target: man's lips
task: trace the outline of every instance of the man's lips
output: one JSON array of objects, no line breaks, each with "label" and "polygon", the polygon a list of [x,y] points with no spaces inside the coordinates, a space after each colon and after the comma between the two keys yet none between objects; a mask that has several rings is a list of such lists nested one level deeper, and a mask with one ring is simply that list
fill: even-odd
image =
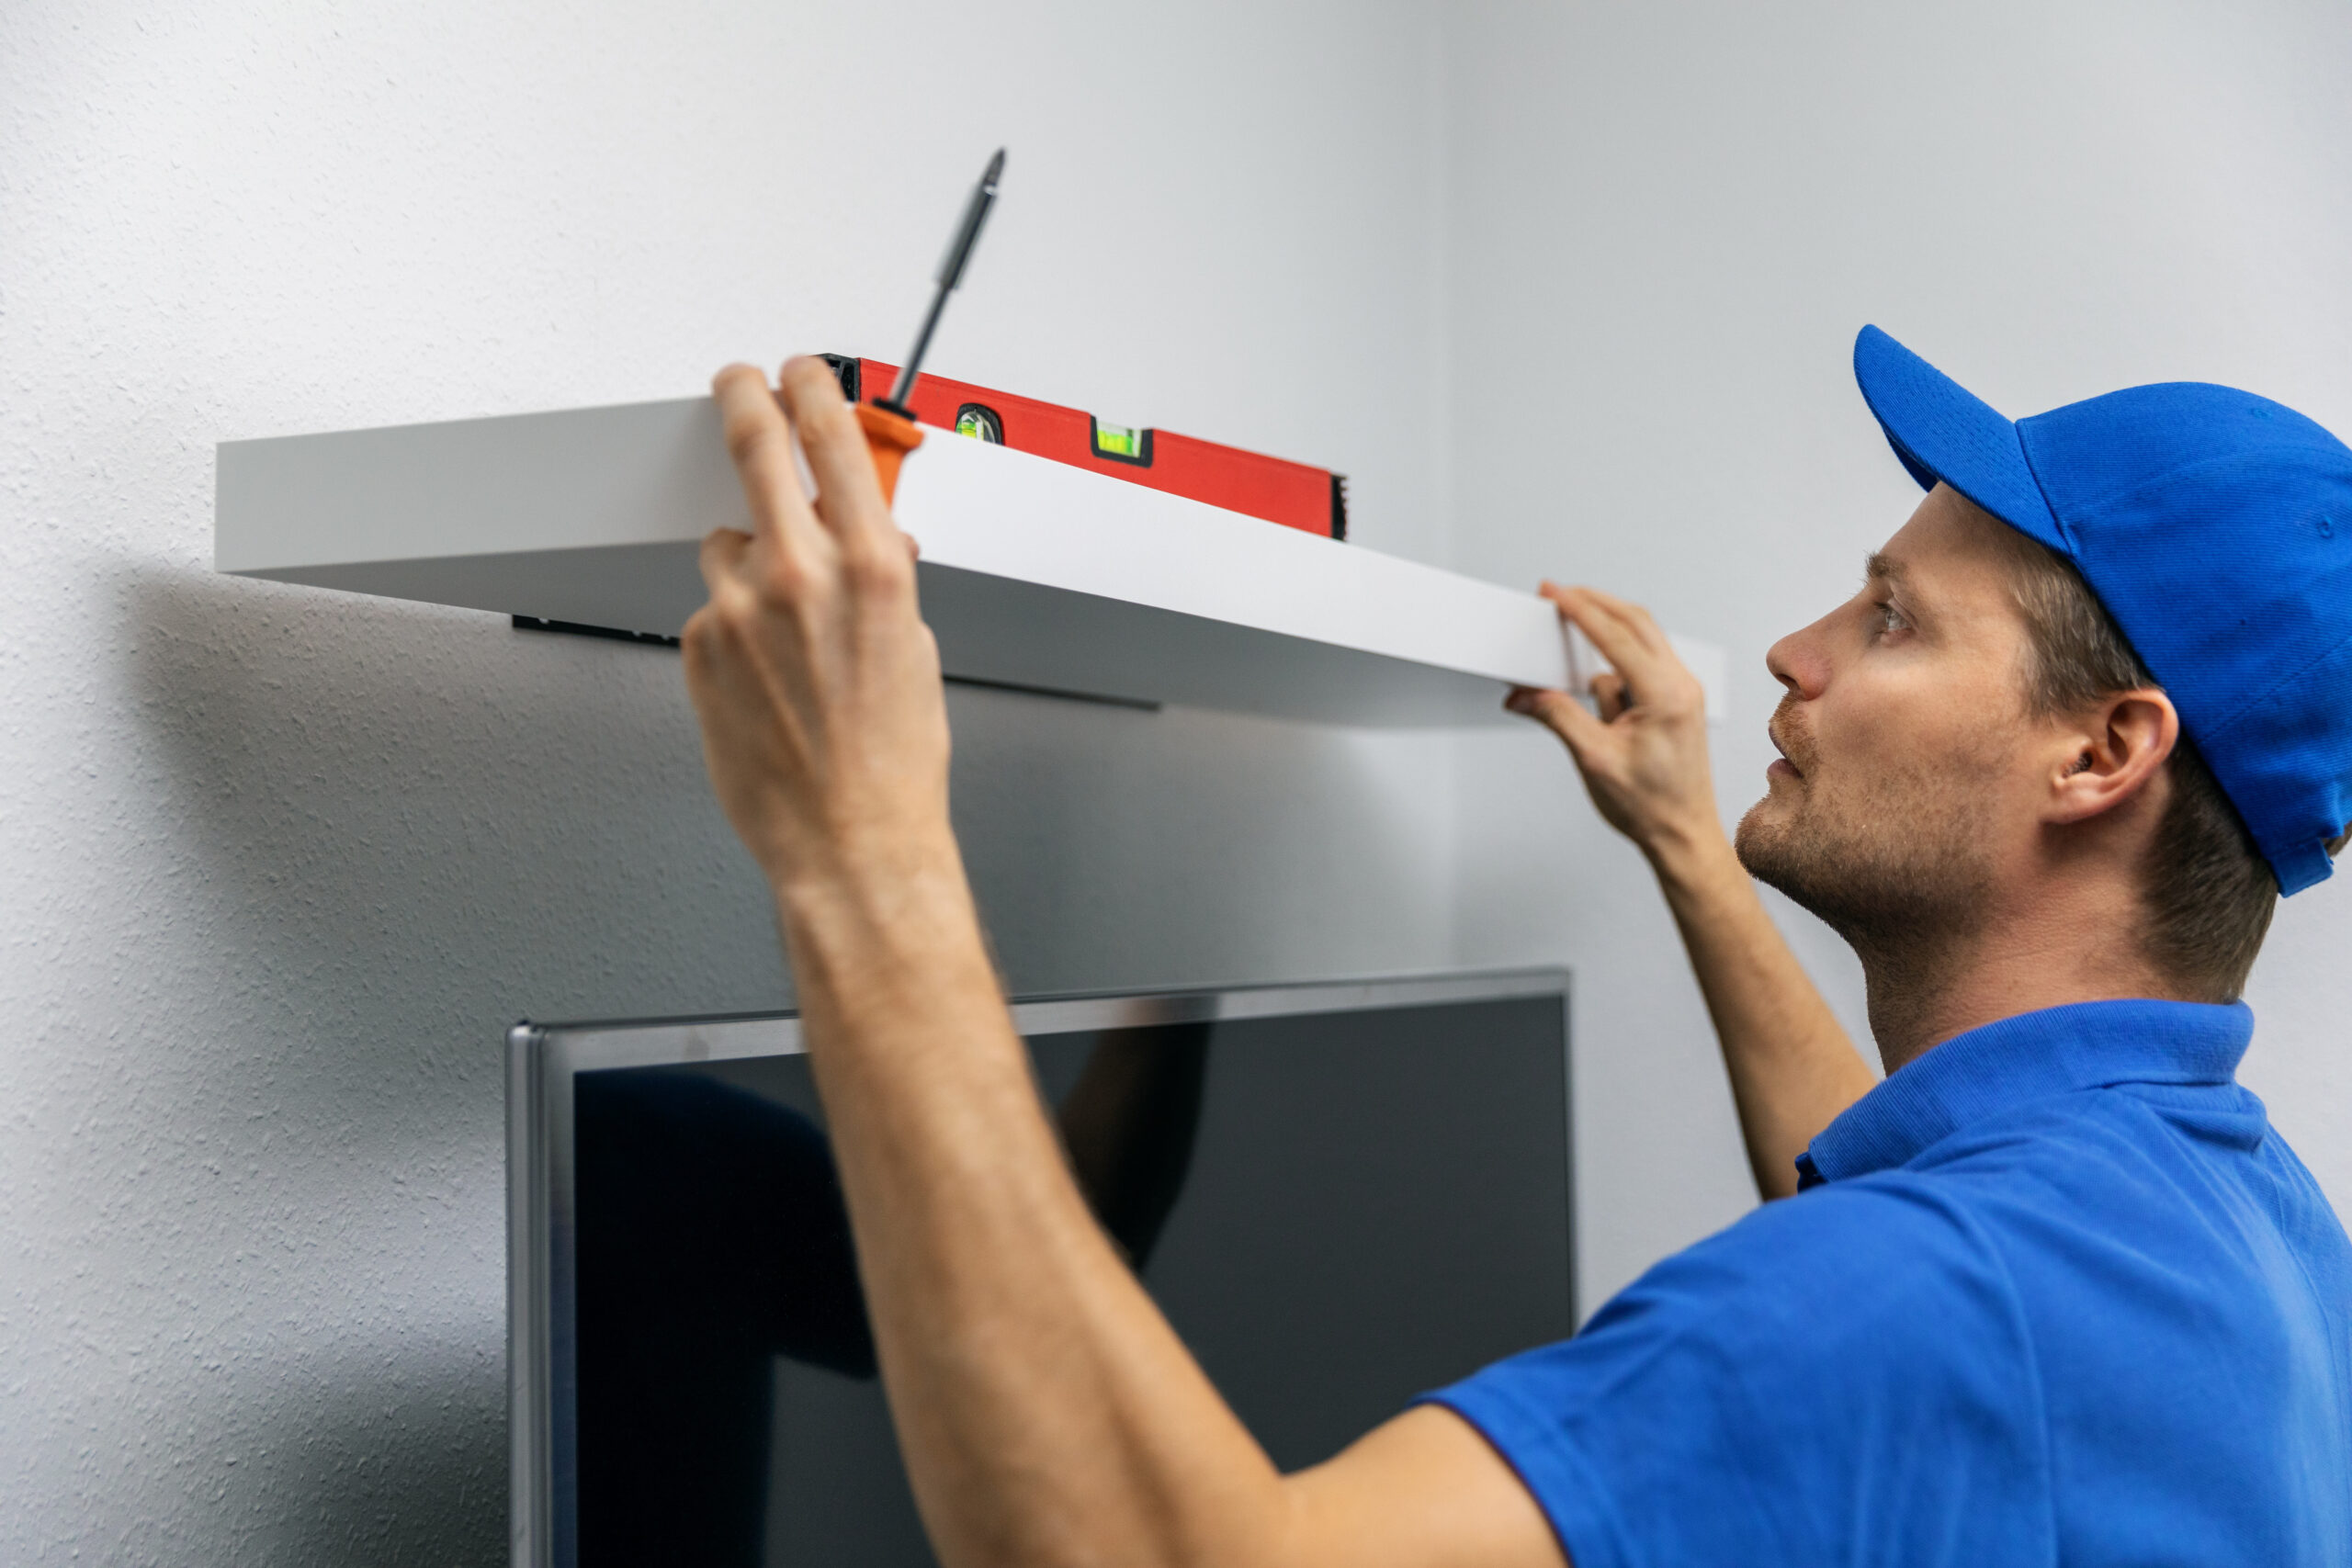
[{"label": "man's lips", "polygon": [[1804,778],[1804,771],[1790,758],[1788,746],[1783,742],[1778,724],[1768,724],[1768,738],[1781,756],[1767,767],[1768,778],[1779,773],[1800,779]]}]

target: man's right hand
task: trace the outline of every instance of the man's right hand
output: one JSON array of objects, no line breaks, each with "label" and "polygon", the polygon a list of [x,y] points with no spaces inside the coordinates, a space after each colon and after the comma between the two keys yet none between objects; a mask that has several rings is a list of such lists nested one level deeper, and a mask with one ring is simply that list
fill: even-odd
[{"label": "man's right hand", "polygon": [[1649,611],[1588,588],[1562,587],[1546,581],[1540,592],[1584,634],[1614,668],[1591,682],[1598,716],[1568,692],[1532,687],[1514,687],[1506,703],[1511,710],[1537,719],[1564,740],[1601,817],[1641,848],[1654,863],[1678,851],[1712,846],[1724,840],[1712,786],[1702,685],[1679,659]]}]

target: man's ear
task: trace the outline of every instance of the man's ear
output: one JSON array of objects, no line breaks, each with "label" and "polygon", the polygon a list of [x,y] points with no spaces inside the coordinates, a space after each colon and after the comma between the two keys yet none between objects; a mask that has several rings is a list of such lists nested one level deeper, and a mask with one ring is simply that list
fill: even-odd
[{"label": "man's ear", "polygon": [[2178,716],[2167,695],[2159,689],[2146,688],[2111,694],[2062,728],[2064,748],[2052,761],[2046,820],[2054,823],[2083,822],[2139,796],[2170,757],[2180,737]]}]

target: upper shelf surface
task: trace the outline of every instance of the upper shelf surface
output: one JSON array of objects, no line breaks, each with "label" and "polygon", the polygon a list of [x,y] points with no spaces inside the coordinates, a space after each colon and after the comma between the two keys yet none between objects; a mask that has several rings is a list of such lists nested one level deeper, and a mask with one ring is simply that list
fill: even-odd
[{"label": "upper shelf surface", "polygon": [[[1506,684],[1567,685],[1571,658],[1552,608],[1536,597],[981,442],[934,430],[905,464],[894,512],[921,545],[920,594],[949,675],[1136,702],[1178,704],[1353,726],[1431,726],[1497,721]],[[225,572],[673,637],[704,599],[695,550],[710,529],[752,526],[711,399],[698,399],[222,444],[218,454],[215,566]],[[1677,637],[1676,646],[1707,685],[1711,716],[1723,714],[1724,659],[1714,647]]]}]

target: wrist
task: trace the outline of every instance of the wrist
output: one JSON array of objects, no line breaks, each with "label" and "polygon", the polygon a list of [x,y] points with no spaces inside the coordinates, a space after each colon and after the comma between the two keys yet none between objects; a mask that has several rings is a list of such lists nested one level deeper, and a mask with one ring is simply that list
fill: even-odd
[{"label": "wrist", "polygon": [[1668,892],[1695,888],[1722,874],[1726,867],[1738,870],[1736,855],[1720,823],[1712,813],[1658,825],[1644,837],[1639,847]]},{"label": "wrist", "polygon": [[915,951],[935,949],[942,938],[961,929],[978,929],[959,851],[950,829],[934,831],[899,835],[863,848],[854,843],[836,844],[823,856],[802,859],[770,880],[781,923],[796,955],[857,952],[877,957],[901,946]]},{"label": "wrist", "polygon": [[777,857],[779,863],[770,867],[769,883],[785,918],[844,918],[862,910],[877,912],[896,908],[944,881],[961,884],[961,858],[952,832],[943,825],[933,829],[902,829],[891,831],[829,838],[816,852]]}]

